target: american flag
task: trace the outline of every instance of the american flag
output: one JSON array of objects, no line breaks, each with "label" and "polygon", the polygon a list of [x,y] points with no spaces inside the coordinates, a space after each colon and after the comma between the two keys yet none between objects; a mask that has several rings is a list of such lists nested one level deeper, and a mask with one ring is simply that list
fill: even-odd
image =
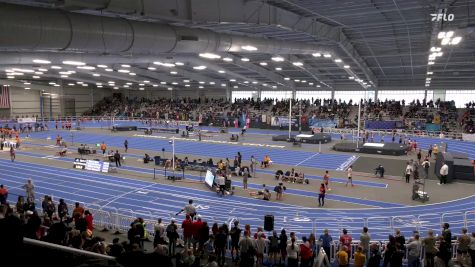
[{"label": "american flag", "polygon": [[5,109],[10,108],[10,99],[9,90],[9,86],[3,85],[1,90],[0,93],[0,108],[1,108]]}]

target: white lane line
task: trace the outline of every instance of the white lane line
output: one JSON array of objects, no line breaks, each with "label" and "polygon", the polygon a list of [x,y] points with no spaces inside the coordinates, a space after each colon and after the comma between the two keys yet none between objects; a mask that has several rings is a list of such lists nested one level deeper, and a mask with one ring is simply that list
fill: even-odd
[{"label": "white lane line", "polygon": [[311,156],[296,164],[295,166],[298,166],[303,163],[307,161],[320,154],[321,153],[317,153]]}]

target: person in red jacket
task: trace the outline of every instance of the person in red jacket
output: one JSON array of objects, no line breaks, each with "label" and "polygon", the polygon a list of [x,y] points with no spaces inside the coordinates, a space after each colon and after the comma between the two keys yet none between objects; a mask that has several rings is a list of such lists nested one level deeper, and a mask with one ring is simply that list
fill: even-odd
[{"label": "person in red jacket", "polygon": [[191,219],[190,214],[189,216],[187,213],[186,218],[182,223],[183,235],[184,242],[188,249],[190,246],[193,233],[193,222]]},{"label": "person in red jacket", "polygon": [[89,210],[86,210],[84,213],[85,217],[84,217],[87,223],[87,228],[88,230],[93,231],[94,227],[93,226],[93,217],[91,213],[90,214]]},{"label": "person in red jacket", "polygon": [[203,223],[199,214],[197,217],[197,220],[193,222],[192,229],[192,237],[193,247],[193,251],[196,251],[196,246],[199,241],[200,237],[200,231],[202,227],[203,229]]}]

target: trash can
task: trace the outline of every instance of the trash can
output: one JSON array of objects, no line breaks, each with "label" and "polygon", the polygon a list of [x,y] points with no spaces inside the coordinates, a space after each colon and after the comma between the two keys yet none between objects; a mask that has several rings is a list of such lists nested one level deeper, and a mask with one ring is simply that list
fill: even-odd
[{"label": "trash can", "polygon": [[159,156],[155,156],[154,159],[155,165],[160,165],[160,163],[161,157]]}]

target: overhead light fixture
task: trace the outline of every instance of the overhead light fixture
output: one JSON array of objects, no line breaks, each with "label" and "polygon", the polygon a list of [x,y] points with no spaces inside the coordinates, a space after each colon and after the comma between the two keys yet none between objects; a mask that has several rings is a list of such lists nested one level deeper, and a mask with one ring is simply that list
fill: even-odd
[{"label": "overhead light fixture", "polygon": [[335,59],[334,61],[337,63],[341,63],[343,61],[340,59]]},{"label": "overhead light fixture", "polygon": [[248,81],[244,81],[244,84],[248,84],[250,82]]},{"label": "overhead light fixture", "polygon": [[181,62],[175,62],[175,65],[178,66],[182,66],[185,64]]},{"label": "overhead light fixture", "polygon": [[210,85],[215,85],[215,82],[209,82]]},{"label": "overhead light fixture", "polygon": [[224,87],[227,85],[223,83],[222,82],[221,86]]},{"label": "overhead light fixture", "polygon": [[430,51],[433,52],[437,52],[441,51],[441,48],[439,47],[431,47]]},{"label": "overhead light fixture", "polygon": [[33,72],[38,75],[43,75],[45,73],[41,72]]},{"label": "overhead light fixture", "polygon": [[185,87],[190,87],[190,84],[185,84]]},{"label": "overhead light fixture", "polygon": [[262,66],[266,66],[269,65],[265,62],[260,62],[259,64]]},{"label": "overhead light fixture", "polygon": [[72,83],[68,83],[68,86],[74,86],[76,84]]},{"label": "overhead light fixture", "polygon": [[175,67],[175,64],[171,63],[154,62],[153,62],[153,64],[158,65],[160,65],[166,67]]},{"label": "overhead light fixture", "polygon": [[232,87],[236,89],[238,88],[240,88],[236,85]]},{"label": "overhead light fixture", "polygon": [[200,89],[201,89],[205,88],[202,86],[197,87]]},{"label": "overhead light fixture", "polygon": [[313,53],[312,56],[317,57],[321,57],[322,56],[321,53]]},{"label": "overhead light fixture", "polygon": [[[59,87],[61,85],[57,84],[52,85],[55,87]],[[83,86],[84,86],[84,85],[83,84]],[[86,86],[87,86],[87,85],[86,84]]]},{"label": "overhead light fixture", "polygon": [[427,75],[432,75],[434,73],[432,72],[427,72]]},{"label": "overhead light fixture", "polygon": [[453,37],[454,33],[454,31],[448,31],[447,33],[446,31],[445,38],[449,38]]},{"label": "overhead light fixture", "polygon": [[230,79],[230,82],[236,82],[236,80],[234,79]]},{"label": "overhead light fixture", "polygon": [[126,69],[119,69],[118,72],[121,73],[130,73],[130,71]]},{"label": "overhead light fixture", "polygon": [[172,82],[172,85],[178,85],[178,83],[176,82]]},{"label": "overhead light fixture", "polygon": [[221,56],[216,54],[210,53],[200,53],[199,56],[204,58],[211,59],[220,59],[221,57]]},{"label": "overhead light fixture", "polygon": [[324,54],[323,56],[326,58],[331,58],[331,54]]},{"label": "overhead light fixture", "polygon": [[98,65],[97,66],[97,67],[102,68],[108,68],[108,66],[106,65],[100,64]]},{"label": "overhead light fixture", "polygon": [[270,59],[276,62],[283,62],[285,59],[284,58],[280,56],[275,56],[277,57],[273,57]]},{"label": "overhead light fixture", "polygon": [[445,38],[446,32],[439,32],[438,35],[438,39],[442,39]]},{"label": "overhead light fixture", "polygon": [[156,68],[154,67],[148,67],[148,70],[156,70]]},{"label": "overhead light fixture", "polygon": [[15,71],[15,72],[28,73],[33,73],[36,72],[32,69],[28,69],[16,68],[11,69]]},{"label": "overhead light fixture", "polygon": [[132,67],[131,66],[127,64],[122,64],[121,67],[128,68]]},{"label": "overhead light fixture", "polygon": [[97,81],[96,85],[102,85],[102,83],[98,82]]},{"label": "overhead light fixture", "polygon": [[33,79],[39,79],[41,77],[39,76],[32,76]]},{"label": "overhead light fixture", "polygon": [[42,59],[34,59],[33,62],[39,64],[51,64],[51,61]]},{"label": "overhead light fixture", "polygon": [[[83,82],[81,81],[77,81],[76,84],[83,84]],[[52,83],[55,84],[53,81]],[[51,84],[51,83],[50,83],[50,84]]]},{"label": "overhead light fixture", "polygon": [[125,85],[122,87],[126,88],[129,88],[129,85]]},{"label": "overhead light fixture", "polygon": [[49,69],[42,68],[38,68],[38,71],[47,72],[48,70]]},{"label": "overhead light fixture", "polygon": [[258,49],[259,48],[249,45],[244,45],[246,46],[241,46],[241,49],[248,51],[257,51]]},{"label": "overhead light fixture", "polygon": [[287,81],[291,79],[289,77],[285,77],[284,80],[288,80]]},{"label": "overhead light fixture", "polygon": [[98,85],[95,87],[99,88],[103,88],[103,86],[102,85]]},{"label": "overhead light fixture", "polygon": [[322,86],[318,85],[315,87],[319,88]]},{"label": "overhead light fixture", "polygon": [[104,70],[108,72],[113,72],[113,69],[107,68]]},{"label": "overhead light fixture", "polygon": [[231,62],[234,60],[232,58],[226,57],[222,59],[224,60],[222,61]]},{"label": "overhead light fixture", "polygon": [[163,81],[161,82],[160,83],[160,84],[165,85],[167,84],[167,82]]},{"label": "overhead light fixture", "polygon": [[310,87],[311,86],[315,84],[312,82],[309,83]]},{"label": "overhead light fixture", "polygon": [[129,75],[132,76],[136,76],[136,73],[130,72]]},{"label": "overhead light fixture", "polygon": [[92,66],[79,66],[76,68],[80,69],[91,70],[95,70],[96,68]]},{"label": "overhead light fixture", "polygon": [[199,84],[205,84],[205,82],[203,81],[199,81]]},{"label": "overhead light fixture", "polygon": [[450,44],[452,45],[456,45],[460,43],[462,39],[462,37],[458,36],[456,37],[454,37],[451,42]]},{"label": "overhead light fixture", "polygon": [[450,42],[450,38],[443,38],[441,42],[441,45],[448,45]]},{"label": "overhead light fixture", "polygon": [[8,79],[14,79],[16,77],[14,76],[7,76]]},{"label": "overhead light fixture", "polygon": [[303,63],[301,62],[293,62],[292,64],[295,66],[303,66]]},{"label": "overhead light fixture", "polygon": [[28,82],[24,82],[23,84],[26,85],[30,85],[32,83]]},{"label": "overhead light fixture", "polygon": [[294,79],[295,82],[300,82],[300,80],[298,79]]},{"label": "overhead light fixture", "polygon": [[206,66],[202,65],[198,66],[194,66],[193,69],[198,70],[203,70],[207,68]]},{"label": "overhead light fixture", "polygon": [[267,84],[265,83],[263,83],[263,86],[267,86]]},{"label": "overhead light fixture", "polygon": [[186,80],[186,79],[182,81],[185,83],[189,83],[190,81],[191,80]]},{"label": "overhead light fixture", "polygon": [[145,89],[142,87],[140,87],[139,90],[143,91]]},{"label": "overhead light fixture", "polygon": [[218,73],[219,73],[223,74],[227,72],[223,70],[219,70]]},{"label": "overhead light fixture", "polygon": [[277,71],[281,71],[283,69],[280,67],[276,67],[275,70]]},{"label": "overhead light fixture", "polygon": [[250,60],[251,59],[247,58],[243,57],[245,58],[241,58],[241,61],[245,62],[249,62]]},{"label": "overhead light fixture", "polygon": [[175,71],[171,71],[170,74],[175,75],[179,73]]},{"label": "overhead light fixture", "polygon": [[271,87],[275,89],[278,87],[274,85]]},{"label": "overhead light fixture", "polygon": [[58,66],[51,66],[52,69],[62,69],[62,67]]},{"label": "overhead light fixture", "polygon": [[356,78],[352,76],[347,77],[351,80],[354,80]]},{"label": "overhead light fixture", "polygon": [[86,65],[86,63],[78,61],[66,60],[67,61],[62,61],[63,64],[68,65],[78,66],[82,66]]},{"label": "overhead light fixture", "polygon": [[158,85],[156,84],[151,85],[154,87],[158,87]]},{"label": "overhead light fixture", "polygon": [[26,90],[30,90],[32,88],[28,87],[23,88]]},{"label": "overhead light fixture", "polygon": [[258,82],[257,81],[253,81],[252,84],[258,84]]},{"label": "overhead light fixture", "polygon": [[441,57],[443,54],[443,52],[437,52],[436,55],[437,57]]},{"label": "overhead light fixture", "polygon": [[428,65],[432,65],[436,63],[434,61],[430,61],[429,60]]},{"label": "overhead light fixture", "polygon": [[167,89],[168,91],[172,91],[174,89],[172,87],[168,87]]},{"label": "overhead light fixture", "polygon": [[346,69],[349,69],[350,67],[350,65],[344,65],[345,70]]},{"label": "overhead light fixture", "polygon": [[95,77],[100,77],[102,75],[95,73],[92,75]]},{"label": "overhead light fixture", "polygon": [[69,78],[69,76],[67,75],[62,75],[59,77],[64,78]]}]

